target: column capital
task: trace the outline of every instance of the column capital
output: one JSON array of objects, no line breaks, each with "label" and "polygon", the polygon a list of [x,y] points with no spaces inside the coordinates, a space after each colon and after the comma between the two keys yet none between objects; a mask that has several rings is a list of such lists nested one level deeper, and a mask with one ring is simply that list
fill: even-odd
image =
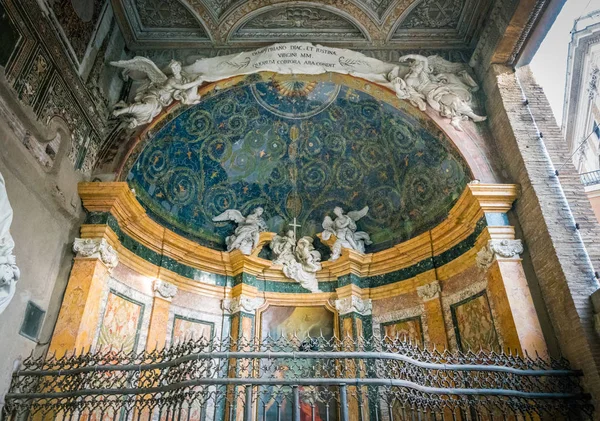
[{"label": "column capital", "polygon": [[92,239],[90,238],[80,239],[82,238],[76,238],[73,245],[73,250],[77,255],[81,257],[96,258],[102,261],[110,271],[111,270],[118,265],[118,256],[114,248],[103,238]]},{"label": "column capital", "polygon": [[438,280],[429,283],[416,288],[418,296],[424,301],[429,301],[434,299],[439,298],[441,291],[441,286]]},{"label": "column capital", "polygon": [[237,313],[241,311],[251,314],[255,314],[256,310],[260,307],[265,303],[265,299],[260,297],[256,297],[252,298],[242,296],[238,296],[230,299],[223,299],[221,303],[221,307],[225,312],[229,314],[233,314]]},{"label": "column capital", "polygon": [[524,249],[520,239],[511,240],[505,239],[500,240],[489,240],[487,245],[482,248],[477,254],[476,261],[478,267],[482,269],[487,269],[496,257],[505,258],[518,258],[523,253]]},{"label": "column capital", "polygon": [[372,311],[372,299],[362,299],[356,296],[351,296],[339,299],[336,299],[333,303],[340,316],[350,313],[356,313],[360,315],[365,316],[371,315]]},{"label": "column capital", "polygon": [[158,279],[154,281],[153,288],[154,296],[170,301],[178,292],[178,288],[174,285],[170,283]]}]

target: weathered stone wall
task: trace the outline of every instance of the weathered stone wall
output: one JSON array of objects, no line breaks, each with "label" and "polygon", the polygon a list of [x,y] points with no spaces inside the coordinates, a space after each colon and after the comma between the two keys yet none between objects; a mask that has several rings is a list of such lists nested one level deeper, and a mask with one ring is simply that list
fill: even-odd
[{"label": "weathered stone wall", "polygon": [[[531,264],[538,280],[543,298],[562,354],[570,360],[573,367],[582,369],[585,375],[584,384],[593,395],[597,408],[600,401],[600,378],[598,371],[600,360],[600,344],[592,325],[592,307],[589,297],[599,286],[591,267],[600,268],[600,248],[593,246],[600,236],[600,229],[574,167],[569,163],[560,171],[560,181],[553,173],[552,160],[558,168],[570,156],[560,130],[555,121],[549,104],[541,88],[536,84],[528,67],[514,71],[508,67],[493,65],[486,76],[484,86],[487,96],[487,112],[492,133],[505,168],[511,180],[521,186],[521,196],[515,203],[514,210],[521,226],[525,245],[531,257]],[[524,103],[519,81],[529,102],[529,106],[544,139],[540,139],[527,107]],[[576,221],[580,226],[579,233],[575,227]],[[590,265],[584,244],[591,259]]]},{"label": "weathered stone wall", "polygon": [[[5,108],[5,98],[0,97],[0,171],[5,179],[8,197],[14,212],[11,232],[15,242],[14,250],[21,275],[14,298],[0,317],[0,397],[4,396],[9,386],[14,361],[18,358],[24,358],[38,346],[38,351],[42,352],[48,344],[62,299],[71,265],[71,244],[80,223],[81,205],[76,193],[76,185],[81,177],[73,168],[65,153],[61,155],[52,172],[45,171],[28,149],[23,141],[26,131],[17,117]],[[19,334],[29,299],[47,312],[37,343]],[[68,142],[58,140],[61,148],[68,147]]]}]

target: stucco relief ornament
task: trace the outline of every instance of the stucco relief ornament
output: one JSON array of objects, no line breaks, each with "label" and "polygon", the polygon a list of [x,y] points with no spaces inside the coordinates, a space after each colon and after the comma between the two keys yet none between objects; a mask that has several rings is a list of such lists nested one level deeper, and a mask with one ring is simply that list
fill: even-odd
[{"label": "stucco relief ornament", "polygon": [[16,259],[13,253],[14,245],[14,241],[9,231],[12,222],[13,212],[7,197],[4,179],[0,173],[0,314],[5,310],[15,294],[17,282],[20,276],[20,271],[16,264]]},{"label": "stucco relief ornament", "polygon": [[482,248],[477,254],[476,259],[477,266],[482,269],[487,269],[492,264],[494,257],[499,256],[503,258],[511,258],[518,257],[524,250],[521,240],[518,239],[514,240],[503,239],[505,240],[490,240],[487,245]]},{"label": "stucco relief ornament", "polygon": [[153,289],[156,294],[165,299],[171,300],[178,292],[178,288],[174,285],[170,283],[160,280],[155,280],[153,285]]},{"label": "stucco relief ornament", "polygon": [[98,258],[106,265],[109,270],[117,266],[118,262],[118,255],[112,246],[104,239],[84,239],[76,238],[73,245],[73,251],[80,256],[85,257],[91,257]]},{"label": "stucco relief ornament", "polygon": [[393,84],[398,98],[407,100],[413,105],[424,111],[428,105],[445,117],[451,119],[450,123],[456,130],[463,131],[459,123],[470,118],[476,122],[484,121],[487,117],[476,115],[472,108],[473,102],[472,93],[478,91],[478,85],[468,73],[458,65],[447,61],[437,56],[427,57],[415,54],[401,56],[399,60],[402,63],[408,63],[408,71],[404,70],[404,66],[396,66],[388,75],[388,80]]},{"label": "stucco relief ornament", "polygon": [[227,251],[230,252],[238,248],[242,254],[250,255],[253,249],[258,245],[260,232],[266,231],[267,227],[265,222],[262,217],[264,211],[262,207],[258,207],[245,218],[238,210],[230,209],[211,219],[215,222],[233,221],[238,224],[233,235],[226,237]]},{"label": "stucco relief ornament", "polygon": [[356,222],[365,216],[369,209],[367,205],[359,211],[352,211],[345,214],[341,207],[335,207],[333,212],[336,216],[336,220],[332,220],[330,216],[325,216],[324,220],[322,224],[324,230],[322,233],[322,239],[326,241],[330,239],[332,235],[336,235],[336,240],[331,247],[332,254],[329,260],[334,261],[338,259],[341,255],[342,248],[347,248],[355,250],[361,253],[365,253],[365,245],[372,244],[368,233],[361,231],[357,231]]},{"label": "stucco relief ornament", "polygon": [[293,231],[289,231],[285,236],[276,235],[271,242],[270,246],[276,257],[273,263],[282,265],[285,276],[296,281],[304,288],[312,292],[320,292],[316,276],[316,272],[321,269],[321,254],[313,247],[313,239],[307,236],[300,238],[295,245],[295,235]]},{"label": "stucco relief ornament", "polygon": [[222,300],[221,306],[224,311],[230,314],[234,314],[242,311],[250,314],[254,314],[258,308],[262,306],[265,302],[265,298],[257,297],[252,298],[241,296],[230,299],[226,299]]},{"label": "stucco relief ornament", "polygon": [[125,68],[124,75],[136,79],[142,78],[144,82],[137,90],[132,104],[126,104],[123,100],[116,104],[113,113],[114,117],[122,117],[126,119],[130,128],[134,128],[151,122],[164,108],[170,105],[173,101],[178,100],[187,105],[193,105],[198,103],[201,97],[197,92],[198,88],[204,81],[202,76],[195,75],[191,77],[182,73],[182,67],[180,62],[174,60],[169,63],[168,68],[169,77],[163,72],[148,58],[137,56],[132,59],[112,62],[110,64],[116,67]]},{"label": "stucco relief ornament", "polygon": [[356,296],[351,296],[335,300],[333,304],[340,315],[344,315],[350,313],[356,313],[365,316],[372,314],[372,299],[362,299]]}]

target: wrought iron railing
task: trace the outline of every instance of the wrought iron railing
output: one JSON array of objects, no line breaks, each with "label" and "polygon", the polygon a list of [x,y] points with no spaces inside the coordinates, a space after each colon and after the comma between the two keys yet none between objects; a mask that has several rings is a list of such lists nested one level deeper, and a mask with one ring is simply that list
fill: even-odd
[{"label": "wrought iron railing", "polygon": [[595,170],[597,171],[593,171],[585,173],[580,174],[581,180],[584,186],[588,186],[600,184],[600,170]]},{"label": "wrought iron railing", "polygon": [[133,355],[111,350],[45,359],[28,358],[14,375],[9,393],[5,396],[4,417],[8,420],[207,420],[291,420],[362,420],[452,420],[549,419],[556,416],[577,419],[590,419],[592,409],[579,383],[580,372],[569,369],[567,360],[547,360],[501,352],[454,353],[423,350],[397,338],[344,341],[336,339],[291,337],[258,341],[204,340],[182,343],[161,351]]}]

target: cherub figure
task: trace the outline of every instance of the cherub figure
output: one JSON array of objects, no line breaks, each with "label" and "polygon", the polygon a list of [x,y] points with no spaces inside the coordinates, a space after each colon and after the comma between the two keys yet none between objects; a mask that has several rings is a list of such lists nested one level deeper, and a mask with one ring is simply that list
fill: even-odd
[{"label": "cherub figure", "polygon": [[133,74],[142,74],[146,82],[138,88],[132,104],[126,104],[123,100],[116,104],[113,113],[115,117],[127,116],[130,129],[141,125],[149,123],[166,107],[171,104],[174,100],[178,100],[187,105],[192,105],[198,103],[200,99],[196,89],[204,82],[203,76],[190,77],[183,75],[181,63],[174,60],[169,63],[168,67],[170,76],[165,75],[150,59],[138,56],[132,59],[113,62],[109,63],[114,66],[124,68],[124,76],[128,77]]},{"label": "cherub figure", "polygon": [[318,288],[318,282],[316,276],[316,272],[322,268],[320,263],[321,257],[320,253],[314,249],[312,238],[307,236],[301,238],[295,244],[295,236],[294,232],[290,230],[284,236],[276,235],[271,242],[270,246],[276,257],[273,263],[282,265],[284,274],[289,278],[295,280],[299,283],[306,289],[312,292],[320,292]]},{"label": "cherub figure", "polygon": [[361,231],[357,231],[356,221],[364,217],[369,209],[367,205],[359,211],[354,211],[344,214],[342,207],[335,207],[333,212],[336,216],[336,220],[332,220],[329,216],[325,216],[324,220],[322,224],[324,230],[322,234],[322,239],[326,241],[330,239],[332,235],[336,235],[336,240],[331,247],[332,254],[329,261],[336,261],[341,255],[342,248],[347,248],[355,250],[361,253],[365,253],[365,245],[373,244],[368,233]]},{"label": "cherub figure", "polygon": [[258,245],[260,232],[266,231],[267,227],[262,217],[264,210],[262,207],[258,207],[245,218],[238,210],[230,209],[211,219],[216,222],[233,221],[238,224],[233,235],[226,237],[227,250],[230,252],[238,248],[242,254],[250,255],[253,249]]}]

